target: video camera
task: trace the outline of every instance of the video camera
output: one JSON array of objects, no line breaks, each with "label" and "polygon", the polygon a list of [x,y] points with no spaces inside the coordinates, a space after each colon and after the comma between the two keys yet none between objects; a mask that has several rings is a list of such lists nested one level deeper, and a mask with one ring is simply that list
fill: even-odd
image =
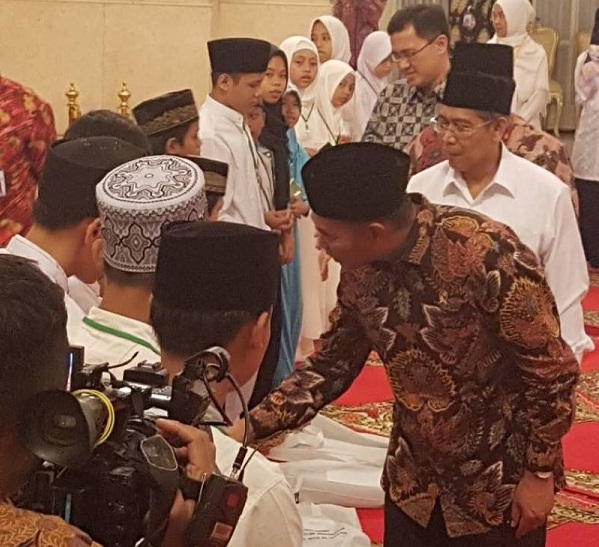
[{"label": "video camera", "polygon": [[[118,380],[110,371],[120,365],[84,366],[84,348],[70,348],[68,391],[48,391],[34,397],[21,421],[21,432],[26,446],[45,463],[29,482],[18,501],[20,506],[42,513],[58,515],[84,531],[107,547],[131,547],[142,544],[159,547],[166,531],[170,510],[179,488],[187,499],[197,501],[195,512],[187,533],[189,547],[224,547],[228,544],[247,499],[247,489],[238,478],[247,452],[247,437],[240,449],[229,477],[214,472],[204,483],[190,481],[179,468],[172,447],[159,435],[148,409],[156,408],[168,412],[168,417],[201,428],[210,425],[225,425],[229,423],[211,390],[210,382],[230,381],[242,400],[246,421],[248,417],[247,407],[238,385],[228,372],[229,355],[223,348],[213,347],[186,360],[183,372],[174,378],[172,388],[167,386],[167,372],[158,365],[144,362],[124,372],[123,380]],[[211,402],[225,422],[208,422],[204,419]]]}]

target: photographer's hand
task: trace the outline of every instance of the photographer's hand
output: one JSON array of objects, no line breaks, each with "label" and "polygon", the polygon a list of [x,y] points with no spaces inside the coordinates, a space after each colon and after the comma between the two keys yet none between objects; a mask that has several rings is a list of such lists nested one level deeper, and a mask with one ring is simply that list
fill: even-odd
[{"label": "photographer's hand", "polygon": [[[156,423],[160,434],[176,447],[174,451],[179,463],[185,467],[186,474],[191,480],[202,481],[207,480],[216,468],[215,457],[215,447],[206,433],[191,426],[182,424],[176,421],[160,419]],[[187,529],[191,521],[196,504],[190,500],[184,500],[182,494],[178,492],[169,517],[169,524],[162,547],[185,547]]]}]

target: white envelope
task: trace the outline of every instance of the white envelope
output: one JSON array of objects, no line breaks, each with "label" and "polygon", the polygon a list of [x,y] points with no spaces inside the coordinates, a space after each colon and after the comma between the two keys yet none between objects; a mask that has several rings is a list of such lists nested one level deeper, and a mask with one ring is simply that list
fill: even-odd
[{"label": "white envelope", "polygon": [[314,503],[339,505],[344,507],[371,508],[381,507],[384,503],[384,493],[380,485],[382,466],[377,466],[328,460],[313,459],[309,460],[281,463],[280,466],[292,488],[298,495],[299,500]]}]

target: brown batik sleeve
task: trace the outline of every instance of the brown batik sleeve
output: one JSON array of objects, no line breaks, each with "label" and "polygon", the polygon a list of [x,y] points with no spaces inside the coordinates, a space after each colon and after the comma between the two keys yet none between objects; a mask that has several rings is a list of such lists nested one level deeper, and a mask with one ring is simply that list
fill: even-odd
[{"label": "brown batik sleeve", "polygon": [[505,255],[500,261],[508,267],[500,268],[501,288],[499,292],[499,321],[500,335],[512,354],[520,374],[524,393],[526,423],[519,424],[529,433],[524,465],[530,471],[552,471],[559,462],[561,439],[571,426],[575,410],[573,397],[579,369],[575,356],[561,337],[559,317],[553,296],[531,251],[518,244],[518,251],[508,259]]},{"label": "brown batik sleeve", "polygon": [[284,430],[295,429],[313,418],[321,408],[333,401],[349,388],[362,369],[370,352],[371,347],[356,316],[357,311],[349,309],[341,296],[337,307],[332,314],[333,321],[330,330],[324,335],[322,349],[291,374],[285,381],[251,412],[251,421],[254,438],[263,438]]}]

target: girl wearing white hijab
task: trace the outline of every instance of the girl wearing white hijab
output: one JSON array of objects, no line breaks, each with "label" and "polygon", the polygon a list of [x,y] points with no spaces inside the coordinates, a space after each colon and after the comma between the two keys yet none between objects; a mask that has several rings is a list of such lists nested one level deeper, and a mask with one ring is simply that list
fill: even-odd
[{"label": "girl wearing white hijab", "polygon": [[352,139],[358,142],[362,137],[379,95],[388,84],[388,78],[392,69],[391,52],[391,42],[389,34],[383,31],[374,31],[366,37],[359,55],[357,65],[357,77],[354,101],[354,117],[352,121]]},{"label": "girl wearing white hijab", "polygon": [[350,40],[348,30],[340,19],[329,15],[323,15],[314,20],[310,27],[310,37],[317,47],[320,62],[323,63],[332,59],[339,60],[349,64],[351,56]]},{"label": "girl wearing white hijab", "polygon": [[[303,311],[301,350],[305,353],[311,352],[314,340],[319,339],[322,333],[327,332],[329,325],[329,315],[337,303],[337,289],[340,277],[340,267],[338,263],[330,260],[325,253],[316,249],[314,237],[314,226],[311,219],[303,218],[298,221],[302,287]],[[342,118],[341,109],[352,98],[355,82],[354,71],[349,64],[336,60],[329,60],[320,67],[316,101],[316,115],[312,130],[316,146],[320,148],[327,144],[334,145],[349,141],[349,130]]]},{"label": "girl wearing white hijab", "polygon": [[327,144],[334,146],[351,140],[350,131],[342,116],[342,109],[353,97],[355,85],[355,77],[354,72],[350,65],[344,62],[336,60],[331,60],[324,63],[320,68],[315,102],[316,114],[313,125],[312,136],[315,146],[318,150]]},{"label": "girl wearing white hijab", "polygon": [[497,0],[492,11],[492,21],[495,31],[495,36],[488,42],[508,45],[514,48],[514,77],[516,84],[516,89],[512,105],[512,113],[516,114],[535,127],[541,129],[541,117],[545,114],[547,104],[550,98],[549,86],[548,63],[546,53],[543,47],[535,42],[527,32],[527,27],[533,20],[535,14],[529,0]]},{"label": "girl wearing white hijab", "polygon": [[301,36],[293,36],[284,40],[279,47],[287,57],[289,68],[289,80],[297,89],[302,101],[300,119],[295,128],[297,139],[301,146],[306,149],[313,149],[312,126],[316,117],[315,108],[316,91],[319,67],[318,52],[314,43],[308,38]]}]

